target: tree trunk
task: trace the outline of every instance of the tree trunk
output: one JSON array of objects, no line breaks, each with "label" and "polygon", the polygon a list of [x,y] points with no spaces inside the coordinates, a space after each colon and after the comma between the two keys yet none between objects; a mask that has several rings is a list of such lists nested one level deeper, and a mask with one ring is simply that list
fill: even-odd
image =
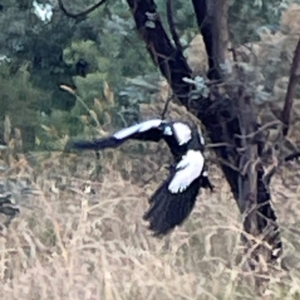
[{"label": "tree trunk", "polygon": [[209,79],[213,79],[218,80],[222,78],[221,64],[226,64],[227,59],[228,33],[227,23],[228,11],[228,1],[220,0],[211,1],[203,0],[192,0],[192,1],[196,15],[198,26],[203,36],[205,42],[206,50],[208,56],[209,70],[207,75]]},{"label": "tree trunk", "polygon": [[257,134],[251,139],[246,137],[259,129],[252,108],[251,99],[244,90],[243,86],[237,79],[232,86],[223,79],[225,76],[222,68],[227,62],[227,45],[228,41],[227,18],[228,2],[223,0],[192,0],[196,14],[199,27],[205,43],[209,65],[208,77],[212,80],[220,80],[225,82],[227,93],[223,92],[217,84],[210,87],[211,94],[206,98],[200,95],[197,100],[191,100],[189,96],[194,87],[182,80],[184,77],[191,78],[191,71],[181,50],[174,47],[164,29],[156,10],[156,6],[153,0],[127,0],[135,21],[137,29],[147,48],[154,62],[159,68],[162,74],[168,81],[178,100],[203,123],[213,143],[222,143],[228,145],[214,149],[221,162],[221,167],[229,184],[240,211],[244,217],[244,228],[247,233],[257,236],[268,231],[270,233],[263,239],[271,245],[273,250],[277,249],[278,255],[274,256],[274,252],[269,251],[267,261],[276,258],[281,252],[281,244],[276,217],[270,202],[270,194],[268,188],[263,180],[264,174],[263,168],[259,161],[262,147],[262,136]]}]

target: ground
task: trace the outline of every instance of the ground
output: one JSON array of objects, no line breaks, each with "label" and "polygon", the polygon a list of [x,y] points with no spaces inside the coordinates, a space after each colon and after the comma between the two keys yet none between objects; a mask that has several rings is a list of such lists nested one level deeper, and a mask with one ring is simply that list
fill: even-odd
[{"label": "ground", "polygon": [[[245,273],[235,262],[239,249],[239,233],[241,229],[241,222],[237,207],[217,166],[210,166],[210,175],[216,187],[216,192],[203,191],[199,196],[196,207],[187,221],[169,236],[161,240],[153,238],[141,216],[147,208],[147,199],[165,176],[165,169],[160,170],[152,154],[144,158],[126,154],[126,146],[122,152],[107,150],[100,160],[103,165],[100,176],[96,174],[99,163],[93,153],[63,155],[58,152],[48,156],[36,153],[30,157],[20,157],[19,162],[10,160],[11,167],[0,175],[7,188],[13,192],[15,201],[20,205],[21,213],[12,223],[8,229],[3,230],[1,238],[0,271],[0,295],[1,299],[130,299],[248,299],[254,299],[255,289],[251,281],[256,274]],[[300,204],[297,198],[299,187],[297,178],[300,168],[297,163],[291,163],[288,174],[279,174],[274,180],[272,187],[274,204],[282,230],[285,252],[282,265],[288,266],[289,272],[282,267],[270,275],[272,279],[265,296],[260,299],[299,299],[300,279],[298,264]],[[152,179],[146,174],[147,165],[154,170]],[[95,193],[89,193],[89,185]]]}]

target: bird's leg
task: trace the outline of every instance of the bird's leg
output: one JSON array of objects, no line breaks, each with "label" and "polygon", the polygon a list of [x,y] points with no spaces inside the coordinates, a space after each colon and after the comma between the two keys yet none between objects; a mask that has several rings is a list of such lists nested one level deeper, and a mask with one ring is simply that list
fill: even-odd
[{"label": "bird's leg", "polygon": [[206,173],[204,173],[206,174],[202,176],[201,187],[204,188],[209,188],[211,191],[212,193],[214,190],[214,186],[211,182]]},{"label": "bird's leg", "polygon": [[174,164],[171,164],[167,166],[165,166],[165,170],[166,169],[171,173],[175,172],[176,168],[176,164],[172,163]]}]

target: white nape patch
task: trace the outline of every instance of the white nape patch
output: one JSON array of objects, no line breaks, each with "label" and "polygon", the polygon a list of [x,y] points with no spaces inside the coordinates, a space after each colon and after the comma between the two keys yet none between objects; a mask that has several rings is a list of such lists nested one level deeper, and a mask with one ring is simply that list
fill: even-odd
[{"label": "white nape patch", "polygon": [[180,146],[188,142],[191,138],[191,129],[186,124],[179,122],[177,122],[173,124],[173,126],[177,139],[178,143]]},{"label": "white nape patch", "polygon": [[204,164],[204,157],[200,151],[189,150],[185,156],[184,155],[182,159],[176,166],[177,171],[174,176],[168,187],[169,191],[172,193],[178,193],[182,192],[187,189],[192,182],[198,177],[200,176],[203,170]]},{"label": "white nape patch", "polygon": [[123,129],[115,133],[113,136],[114,137],[118,139],[123,139],[128,137],[138,132],[144,132],[150,129],[159,127],[161,125],[162,121],[161,119],[154,119],[152,120],[144,121],[144,122],[137,124],[131,126]]},{"label": "white nape patch", "polygon": [[170,136],[173,134],[172,131],[171,127],[170,126],[166,126],[164,129],[163,134]]}]

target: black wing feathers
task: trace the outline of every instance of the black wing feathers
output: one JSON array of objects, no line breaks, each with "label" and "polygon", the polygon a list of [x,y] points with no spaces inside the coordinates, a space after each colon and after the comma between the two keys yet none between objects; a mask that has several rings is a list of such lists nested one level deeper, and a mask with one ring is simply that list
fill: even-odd
[{"label": "black wing feathers", "polygon": [[188,189],[180,193],[172,193],[168,190],[168,186],[172,178],[171,176],[168,180],[163,183],[149,200],[150,207],[148,211],[144,214],[143,219],[150,222],[149,229],[153,231],[155,236],[159,237],[167,234],[177,226],[182,224],[185,219],[189,216],[194,207],[199,190],[201,182],[200,178],[196,180],[190,185]]},{"label": "black wing feathers", "polygon": [[152,128],[147,131],[143,132],[136,132],[131,135],[125,137],[121,139],[114,137],[114,135],[107,137],[99,139],[95,139],[94,141],[74,141],[72,142],[72,146],[73,148],[89,150],[99,150],[107,148],[116,148],[123,144],[126,141],[131,139],[135,140],[146,141],[151,141],[156,142],[160,141],[163,136],[163,134],[161,130],[157,128]]},{"label": "black wing feathers", "polygon": [[89,150],[87,149],[94,150],[98,150],[108,148],[115,148],[122,144],[122,140],[119,140],[115,138],[112,136],[109,137],[100,139],[99,139],[92,141],[73,141],[72,143],[72,147],[80,149],[84,149]]},{"label": "black wing feathers", "polygon": [[163,137],[163,133],[161,129],[159,128],[153,128],[143,132],[139,132],[135,133],[131,136],[130,136],[125,140],[131,139],[143,141],[148,141],[159,142]]}]

